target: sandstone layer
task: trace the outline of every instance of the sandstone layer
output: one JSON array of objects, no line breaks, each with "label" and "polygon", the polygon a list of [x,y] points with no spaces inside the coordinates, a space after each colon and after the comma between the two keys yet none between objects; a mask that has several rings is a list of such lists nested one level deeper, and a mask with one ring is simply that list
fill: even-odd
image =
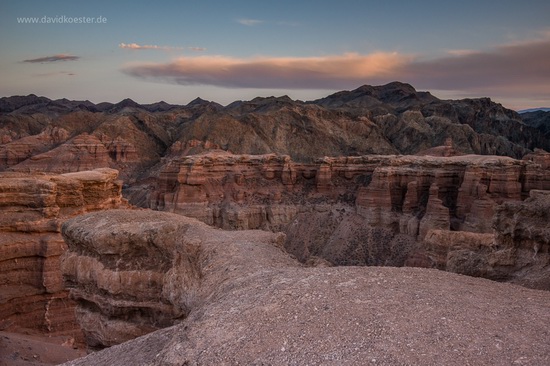
[{"label": "sandstone layer", "polygon": [[[543,164],[549,154],[540,151],[523,160],[517,160],[507,157],[471,155],[448,156],[370,156],[320,159],[312,163],[296,163],[289,156],[265,155],[234,155],[222,152],[212,152],[167,160],[154,184],[150,186],[149,207],[197,218],[205,223],[226,229],[261,229],[286,232],[285,248],[303,262],[321,257],[335,265],[412,265],[437,268],[507,281],[523,271],[519,267],[509,266],[503,268],[510,273],[493,274],[497,261],[488,269],[480,270],[474,260],[458,265],[457,258],[444,256],[430,231],[444,233],[449,243],[463,231],[465,236],[488,238],[493,236],[492,220],[499,206],[507,202],[521,202],[534,189],[550,190],[550,174]],[[536,286],[550,287],[550,276],[544,275],[548,284]],[[472,250],[466,241],[462,240],[464,250]],[[485,245],[479,245],[480,251],[493,250]]]},{"label": "sandstone layer", "polygon": [[68,298],[68,293],[65,289],[60,269],[60,258],[67,248],[60,234],[61,224],[70,217],[88,212],[128,206],[121,196],[122,183],[118,179],[118,171],[110,169],[97,169],[92,171],[56,175],[46,174],[0,173],[0,298],[1,328],[11,330],[26,328],[36,330],[53,336],[62,334],[75,337],[82,342],[82,337],[74,319],[74,302]]},{"label": "sandstone layer", "polygon": [[[71,290],[71,297],[79,303],[76,314],[86,338],[87,344],[92,348],[101,348],[121,343],[160,328],[170,326],[187,317],[191,310],[210,296],[215,296],[208,291],[216,287],[224,288],[226,279],[234,271],[254,272],[288,266],[295,261],[282,255],[283,234],[258,231],[242,232],[230,232],[212,228],[196,220],[177,215],[146,210],[129,211],[125,210],[112,210],[73,218],[63,225],[63,235],[70,249],[61,260],[66,284]],[[262,248],[266,256],[251,260],[250,255],[256,250],[256,246],[270,242],[276,244]],[[233,246],[233,242],[240,242],[240,246]],[[230,257],[235,261],[229,262],[226,257]],[[219,257],[216,251],[223,251]],[[209,277],[208,273],[216,274]]]},{"label": "sandstone layer", "polygon": [[529,198],[522,202],[508,202],[496,207],[492,223],[494,233],[486,234],[437,230],[430,230],[424,242],[424,250],[429,255],[434,267],[441,269],[473,276],[487,277],[494,280],[511,282],[538,289],[550,290],[550,272],[548,268],[550,261],[549,251],[550,247],[550,191],[531,190]]},{"label": "sandstone layer", "polygon": [[289,156],[269,155],[235,155],[218,152],[171,159],[164,164],[149,199],[149,207],[196,217],[209,224],[225,228],[242,229],[278,229],[290,221],[299,210],[299,206],[321,203],[346,203],[356,206],[357,210],[372,226],[397,227],[403,233],[425,236],[426,230],[420,230],[421,220],[436,220],[425,227],[432,227],[438,219],[440,228],[481,232],[491,232],[485,220],[492,216],[494,205],[527,197],[531,189],[550,189],[550,174],[538,162],[493,156],[470,155],[447,157],[419,156],[387,156],[383,155],[339,158],[324,158],[308,164],[293,162]]},{"label": "sandstone layer", "polygon": [[[71,250],[65,260],[65,272],[79,303],[79,313],[89,340],[107,345],[130,338],[140,332],[126,332],[141,327],[160,327],[158,316],[176,319],[182,309],[185,315],[174,325],[68,363],[74,365],[137,364],[141,365],[330,364],[361,365],[368,363],[387,365],[405,364],[446,365],[482,364],[520,364],[543,365],[550,361],[548,325],[550,293],[430,269],[375,267],[303,267],[279,248],[281,240],[280,234],[252,231],[229,232],[217,230],[195,220],[172,214],[149,211],[115,211],[93,213],[70,220],[62,228]],[[137,267],[150,273],[150,277],[136,276]],[[110,317],[110,330],[103,327],[105,317]],[[162,311],[152,312],[152,305],[165,307]],[[121,281],[106,281],[114,276]],[[113,334],[125,337],[114,340]],[[153,305],[149,296],[157,297]]]}]

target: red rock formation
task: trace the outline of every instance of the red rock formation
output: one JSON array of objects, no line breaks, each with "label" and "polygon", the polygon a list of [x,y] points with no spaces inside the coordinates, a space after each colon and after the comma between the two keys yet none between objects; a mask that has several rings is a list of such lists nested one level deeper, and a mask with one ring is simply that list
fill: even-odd
[{"label": "red rock formation", "polygon": [[85,134],[81,134],[62,145],[45,153],[35,155],[28,159],[12,167],[10,170],[24,172],[40,172],[63,173],[89,170],[99,168],[110,167],[112,163],[109,152],[103,143],[96,136]]},{"label": "red rock formation", "polygon": [[424,255],[432,260],[430,266],[449,271],[472,276],[477,276],[520,284],[532,288],[550,290],[550,274],[546,268],[550,263],[550,220],[549,216],[550,208],[550,191],[543,191],[531,190],[529,198],[524,201],[507,202],[502,205],[496,207],[492,223],[493,233],[475,233],[460,231],[429,230],[424,240]]},{"label": "red rock formation", "polygon": [[522,160],[528,160],[540,165],[542,169],[550,169],[550,153],[545,151],[541,149],[536,149],[533,153],[525,155]]},{"label": "red rock formation", "polygon": [[12,173],[8,172],[0,173],[0,311],[3,320],[13,328],[19,327],[35,329],[48,334],[70,334],[80,339],[74,318],[74,303],[68,299],[60,272],[60,257],[67,248],[60,235],[60,226],[68,217],[87,212],[112,208],[126,205],[121,197],[121,182],[117,180],[118,171],[110,169],[96,169],[98,170],[57,175]]},{"label": "red rock formation", "polygon": [[550,274],[548,270],[550,263],[550,191],[531,190],[529,198],[522,202],[509,202],[497,207],[493,221],[493,227],[495,231],[495,251],[489,255],[488,262],[493,269],[492,278],[502,279],[540,289],[550,290]]},{"label": "red rock formation", "polygon": [[472,267],[468,268],[469,273],[464,273],[456,270],[451,263],[458,254],[466,251],[471,252],[483,252],[491,249],[495,243],[495,239],[493,234],[485,233],[478,233],[459,231],[454,231],[435,229],[428,231],[424,239],[424,249],[431,262],[430,267],[477,276],[482,276],[486,270]]},{"label": "red rock formation", "polygon": [[475,165],[468,166],[465,170],[462,183],[459,189],[457,200],[457,217],[465,222],[460,229],[465,230],[483,232],[491,232],[490,227],[483,222],[492,216],[492,211],[495,206],[507,201],[516,201],[521,200],[524,190],[522,183],[525,179],[525,171],[527,167],[533,168],[533,166],[525,165],[520,161],[509,158],[498,158],[484,157],[485,166]]},{"label": "red rock formation", "polygon": [[430,364],[460,365],[471,364],[511,364],[515,361],[543,365],[550,356],[548,332],[550,293],[428,269],[384,267],[331,267],[305,268],[279,248],[283,235],[257,231],[227,232],[209,227],[195,220],[172,214],[144,210],[136,211],[112,210],[105,213],[94,213],[72,219],[62,227],[70,249],[66,262],[65,273],[72,286],[71,291],[79,301],[78,316],[91,345],[100,347],[120,342],[171,323],[175,324],[114,347],[92,353],[83,359],[72,361],[69,365],[145,364],[149,365],[288,364],[339,364],[362,365],[365,361],[387,365]]},{"label": "red rock formation", "polygon": [[[196,220],[176,215],[148,210],[111,210],[105,213],[96,213],[71,219],[63,225],[63,234],[69,249],[62,262],[63,273],[67,284],[71,289],[71,296],[80,303],[76,315],[85,335],[88,346],[98,348],[115,345],[178,322],[185,318],[193,308],[212,295],[208,290],[214,285],[224,285],[207,277],[210,272],[220,273],[227,264],[232,268],[245,263],[249,270],[272,267],[278,262],[269,263],[266,257],[250,262],[244,250],[254,250],[254,246],[272,243],[270,249],[276,256],[283,253],[277,246],[282,246],[285,235],[258,231],[242,232],[224,232],[210,227]],[[241,259],[232,263],[220,262],[220,258],[232,256],[233,244],[242,241],[249,243],[246,248],[242,248]],[[229,249],[219,257],[214,252],[220,248]],[[295,263],[289,258],[284,258],[284,263]]]},{"label": "red rock formation", "polygon": [[105,137],[102,139],[108,151],[109,156],[111,157],[114,162],[121,164],[140,164],[140,158],[138,154],[138,151],[134,145],[119,136],[114,139],[110,141]]},{"label": "red rock formation", "polygon": [[429,197],[425,213],[420,222],[419,231],[419,239],[422,240],[426,235],[429,230],[434,229],[450,230],[450,222],[449,209],[442,204],[442,200],[439,197],[439,188],[435,183],[431,185],[429,192]]},{"label": "red rock formation", "polygon": [[372,181],[368,186],[359,188],[357,195],[356,204],[359,214],[365,217],[366,223],[372,226],[391,226],[395,221],[396,212],[392,210],[392,186],[396,187],[393,179],[395,171],[391,168],[386,169],[382,168],[376,168],[372,176]]},{"label": "red rock formation", "polygon": [[[447,219],[454,230],[465,230],[477,232],[491,232],[490,222],[495,206],[506,201],[520,200],[536,182],[545,182],[550,176],[539,164],[502,157],[490,157],[468,155],[451,157],[373,156],[338,158],[324,158],[311,164],[293,163],[288,156],[264,155],[233,155],[226,153],[212,152],[207,154],[169,160],[161,170],[149,202],[150,208],[190,215],[210,224],[226,228],[255,228],[278,229],[292,220],[293,216],[279,217],[285,221],[270,222],[266,210],[277,211],[282,207],[335,203],[355,204],[358,213],[365,217],[365,224],[390,228],[394,231],[417,236],[419,222],[426,213],[432,183],[438,186],[439,208],[448,210]],[[431,228],[425,219],[423,235]],[[284,212],[299,212],[299,208],[293,210],[284,208]]]},{"label": "red rock formation", "polygon": [[[508,202],[519,202],[537,182],[544,187],[550,175],[538,162],[516,160],[505,157],[468,155],[449,157],[403,156],[374,156],[339,158],[324,158],[311,164],[294,163],[285,156],[267,155],[257,156],[210,153],[203,155],[174,159],[165,165],[155,186],[150,204],[152,208],[184,214],[225,229],[255,229],[284,230],[288,235],[286,248],[299,259],[306,262],[312,257],[321,257],[335,264],[364,264],[371,265],[416,263],[413,265],[432,266],[457,272],[497,278],[496,271],[476,262],[469,247],[451,251],[448,258],[438,249],[423,249],[423,240],[431,230],[470,232],[492,235],[491,221],[498,205]],[[384,249],[368,243],[383,243]],[[340,209],[352,216],[340,216]],[[479,253],[490,250],[481,245]],[[418,245],[414,249],[411,241],[418,240]],[[519,269],[510,267],[511,273]]]},{"label": "red rock formation", "polygon": [[16,165],[29,158],[37,154],[42,153],[52,148],[58,144],[66,141],[69,137],[69,132],[62,128],[49,126],[43,131],[36,135],[23,137],[14,141],[10,140],[1,141],[0,150],[0,169],[4,169],[11,166]]},{"label": "red rock formation", "polygon": [[528,192],[533,189],[542,190],[550,190],[550,178],[546,172],[550,169],[550,153],[544,151],[536,148],[535,152],[524,157],[524,160],[533,162],[535,164],[527,165],[525,173],[525,177],[523,180],[523,192]]}]

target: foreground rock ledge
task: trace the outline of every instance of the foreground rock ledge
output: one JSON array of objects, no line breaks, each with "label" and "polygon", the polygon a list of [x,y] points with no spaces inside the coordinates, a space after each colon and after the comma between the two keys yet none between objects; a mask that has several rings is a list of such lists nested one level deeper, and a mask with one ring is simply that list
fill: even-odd
[{"label": "foreground rock ledge", "polygon": [[[124,315],[123,299],[134,300],[129,313],[139,313],[140,289],[144,294],[157,293],[157,303],[166,304],[166,316],[185,317],[174,325],[68,363],[66,365],[104,365],[121,364],[144,365],[228,365],[335,364],[342,365],[389,364],[457,365],[474,364],[514,364],[545,365],[550,363],[550,310],[550,293],[430,269],[375,267],[304,267],[280,249],[281,235],[257,231],[228,232],[212,228],[195,220],[172,214],[148,211],[111,210],[78,217],[67,222],[62,229],[71,251],[66,260],[65,272],[74,292],[87,300],[79,302],[84,310],[110,315],[106,324],[120,326],[125,322],[146,324],[145,319]],[[127,281],[123,287],[101,282],[108,273],[124,278],[138,266],[145,266],[144,257],[149,257],[151,280]],[[140,260],[126,254],[137,248],[144,256]],[[83,262],[87,260],[95,265],[86,267],[72,266],[70,262]],[[91,298],[97,300],[94,306],[90,305]]]}]

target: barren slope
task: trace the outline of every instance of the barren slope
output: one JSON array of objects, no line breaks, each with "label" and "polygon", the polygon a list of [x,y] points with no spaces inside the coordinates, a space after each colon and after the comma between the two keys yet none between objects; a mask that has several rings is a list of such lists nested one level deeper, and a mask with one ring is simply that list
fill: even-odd
[{"label": "barren slope", "polygon": [[[75,243],[82,240],[99,248],[103,245],[93,238],[106,237],[110,230],[115,238],[126,235],[140,241],[135,234],[143,226],[149,243],[155,242],[155,233],[164,231],[167,224],[172,232],[178,224],[186,233],[159,247],[161,256],[175,248],[200,245],[200,256],[172,262],[186,280],[179,289],[190,286],[183,263],[200,270],[200,288],[187,318],[178,324],[68,363],[68,365],[106,365],[123,364],[146,365],[306,365],[363,365],[368,364],[399,365],[418,364],[429,365],[504,364],[547,365],[550,361],[550,332],[550,293],[433,270],[408,268],[349,267],[311,268],[304,267],[273,246],[275,234],[255,231],[226,232],[210,228],[197,221],[170,214],[146,211],[128,213],[119,210],[83,216],[72,220],[64,228],[65,235]],[[80,291],[90,291],[94,286],[88,281]],[[120,256],[120,267],[125,265],[125,258]],[[108,257],[99,256],[99,260],[108,261]],[[136,223],[129,231],[131,221]]]}]

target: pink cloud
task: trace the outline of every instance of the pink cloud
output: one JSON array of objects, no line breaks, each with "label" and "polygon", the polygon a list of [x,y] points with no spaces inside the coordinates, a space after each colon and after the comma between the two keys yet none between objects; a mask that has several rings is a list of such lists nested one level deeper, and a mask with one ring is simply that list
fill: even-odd
[{"label": "pink cloud", "polygon": [[350,54],[321,57],[306,57],[302,58],[284,57],[277,58],[259,57],[248,59],[243,59],[219,56],[183,57],[165,64],[147,63],[129,65],[122,70],[132,76],[148,79],[158,79],[163,81],[186,85],[197,84],[214,85],[226,87],[269,88],[294,88],[299,89],[318,88],[355,85],[358,79],[379,79],[391,76],[392,71],[410,62],[409,58],[393,53],[375,53],[370,55]]},{"label": "pink cloud", "polygon": [[348,88],[363,84],[381,84],[396,80],[410,83],[419,89],[449,91],[474,96],[541,98],[550,99],[550,34],[538,39],[500,46],[484,51],[465,50],[454,52],[449,56],[426,60],[412,55],[380,52],[366,55],[354,53],[319,57],[273,57],[237,58],[217,56],[184,57],[165,63],[137,63],[125,66],[123,70],[126,74],[140,78],[184,85],[200,84],[234,88],[333,89]]},{"label": "pink cloud", "polygon": [[256,19],[240,18],[242,19],[238,19],[237,22],[242,25],[249,26],[255,26],[260,24],[264,22],[264,21]]},{"label": "pink cloud", "polygon": [[161,50],[166,51],[181,50],[184,48],[180,47],[169,46],[147,45],[140,45],[136,43],[131,43],[127,44],[125,43],[121,43],[117,46],[122,49],[139,50]]},{"label": "pink cloud", "polygon": [[405,67],[401,76],[414,83],[426,85],[431,88],[440,89],[485,90],[500,90],[511,89],[509,91],[531,89],[550,93],[550,38],[539,40],[500,46],[488,51],[473,51],[428,61],[415,61]]}]

